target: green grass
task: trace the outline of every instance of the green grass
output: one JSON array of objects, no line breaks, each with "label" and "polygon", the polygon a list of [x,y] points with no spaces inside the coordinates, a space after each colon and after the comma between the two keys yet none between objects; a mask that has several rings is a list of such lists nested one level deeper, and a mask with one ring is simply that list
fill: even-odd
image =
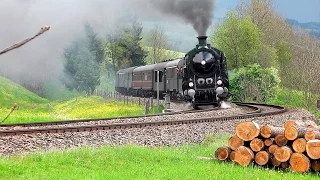
[{"label": "green grass", "polygon": [[[57,120],[81,119],[88,118],[99,118],[116,117],[125,116],[144,115],[144,107],[136,104],[128,104],[124,105],[124,103],[120,101],[114,100],[106,100],[101,97],[95,96],[89,97],[80,97],[72,99],[68,101],[55,102],[51,103],[27,105],[19,108],[11,114],[11,116],[4,122],[7,123],[38,122],[41,122]],[[0,120],[4,118],[10,111],[10,108],[0,108]]]},{"label": "green grass", "polygon": [[12,107],[14,103],[16,103],[21,106],[24,106],[33,103],[45,103],[49,101],[43,98],[42,98],[19,85],[7,79],[0,76],[0,107],[8,107],[8,108]]},{"label": "green grass", "polygon": [[307,107],[305,101],[304,93],[301,91],[291,90],[287,89],[283,89],[279,88],[277,91],[277,94],[275,98],[269,102],[267,103],[273,104],[287,106],[285,107],[290,107],[303,108],[308,110],[317,116],[317,118],[320,118],[320,113],[317,109],[316,107],[317,99],[316,95],[313,95],[312,102],[313,100],[313,106],[311,107]]},{"label": "green grass", "polygon": [[97,149],[91,148],[74,149],[62,151],[56,151],[45,153],[35,153],[28,155],[21,155],[10,157],[0,157],[0,179],[98,179],[193,179],[208,179],[227,180],[231,179],[248,180],[256,179],[277,180],[289,180],[318,179],[317,175],[313,173],[307,174],[301,174],[284,171],[253,167],[241,167],[232,163],[222,163],[215,160],[205,160],[197,158],[199,156],[212,157],[215,149],[225,144],[227,140],[227,136],[213,138],[215,142],[209,142],[198,145],[187,145],[175,147],[164,147],[150,148],[132,145],[111,147],[109,146]]}]

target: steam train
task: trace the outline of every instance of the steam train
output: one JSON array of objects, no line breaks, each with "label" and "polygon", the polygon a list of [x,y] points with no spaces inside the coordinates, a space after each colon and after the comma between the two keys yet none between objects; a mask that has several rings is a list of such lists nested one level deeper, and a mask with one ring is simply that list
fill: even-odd
[{"label": "steam train", "polygon": [[162,98],[164,94],[169,94],[171,99],[183,99],[186,101],[191,103],[194,108],[203,105],[210,105],[219,106],[221,102],[227,98],[229,89],[229,85],[226,59],[223,52],[207,44],[207,36],[198,36],[199,44],[193,49],[187,53],[183,59],[176,59],[154,64],[144,66],[134,67],[119,70],[116,74],[116,91],[123,94],[128,95],[144,97],[157,97],[157,93],[159,90],[159,97]]}]

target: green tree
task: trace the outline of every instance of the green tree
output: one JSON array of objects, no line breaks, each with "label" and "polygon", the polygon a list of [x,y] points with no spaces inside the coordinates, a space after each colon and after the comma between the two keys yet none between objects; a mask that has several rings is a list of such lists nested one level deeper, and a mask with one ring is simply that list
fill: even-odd
[{"label": "green tree", "polygon": [[272,67],[270,68],[261,68],[261,66],[257,64],[253,64],[245,67],[240,68],[234,72],[230,78],[230,89],[231,99],[235,101],[255,101],[263,103],[267,102],[276,95],[276,90],[280,82],[280,78],[278,74],[278,70]]},{"label": "green tree", "polygon": [[86,23],[85,28],[85,38],[80,38],[72,42],[70,46],[66,48],[63,55],[65,60],[64,67],[64,74],[62,79],[62,83],[70,90],[76,89],[77,91],[82,92],[84,91],[91,95],[100,83],[100,67],[104,60],[104,53],[101,41],[94,32],[92,27]]},{"label": "green tree", "polygon": [[88,48],[89,50],[95,57],[94,61],[100,64],[104,61],[105,58],[104,53],[104,49],[102,44],[101,39],[98,38],[96,33],[94,31],[93,27],[89,24],[85,24],[85,32],[88,42]]},{"label": "green tree", "polygon": [[242,19],[237,16],[235,12],[228,12],[226,19],[222,25],[221,25],[217,31],[213,32],[213,36],[211,38],[212,44],[213,44],[224,52],[227,58],[229,68],[233,69],[242,67],[249,64],[254,63],[257,59],[258,54],[262,44],[261,39],[261,34],[259,30],[256,26],[251,20],[249,15]]}]

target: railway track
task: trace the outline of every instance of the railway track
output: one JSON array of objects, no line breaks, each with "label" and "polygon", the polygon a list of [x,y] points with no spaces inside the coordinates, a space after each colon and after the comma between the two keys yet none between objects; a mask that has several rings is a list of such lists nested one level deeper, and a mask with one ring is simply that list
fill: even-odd
[{"label": "railway track", "polygon": [[[283,107],[274,105],[259,104],[253,103],[247,103],[233,102],[238,106],[253,109],[249,112],[244,114],[239,114],[230,116],[216,117],[210,117],[190,119],[177,120],[173,120],[145,122],[118,123],[112,123],[100,125],[86,125],[86,123],[90,123],[97,121],[104,121],[106,122],[114,120],[124,120],[130,118],[145,118],[157,116],[161,116],[171,115],[200,112],[212,111],[212,109],[205,110],[191,111],[187,111],[177,112],[165,114],[160,114],[144,116],[137,116],[116,118],[94,119],[87,119],[70,121],[60,121],[41,123],[33,123],[13,124],[9,124],[1,125],[0,128],[5,130],[0,130],[0,136],[10,136],[26,134],[43,133],[55,133],[78,132],[104,130],[124,129],[149,127],[156,126],[175,125],[186,124],[203,123],[219,121],[228,121],[238,119],[243,119],[273,115],[285,112],[287,110]],[[84,125],[74,125],[78,123],[85,123]]]}]

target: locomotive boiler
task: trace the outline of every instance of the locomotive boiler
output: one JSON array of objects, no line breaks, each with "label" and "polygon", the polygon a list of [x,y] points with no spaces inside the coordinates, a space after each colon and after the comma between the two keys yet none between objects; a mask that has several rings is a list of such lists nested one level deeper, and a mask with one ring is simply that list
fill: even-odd
[{"label": "locomotive boiler", "polygon": [[179,67],[184,69],[182,84],[183,94],[186,100],[191,103],[194,107],[202,105],[212,105],[219,106],[221,102],[227,98],[229,90],[229,85],[226,58],[223,53],[223,52],[213,47],[209,44],[207,44],[207,36],[198,36],[199,43],[195,48],[187,53],[184,58],[183,67]]}]

